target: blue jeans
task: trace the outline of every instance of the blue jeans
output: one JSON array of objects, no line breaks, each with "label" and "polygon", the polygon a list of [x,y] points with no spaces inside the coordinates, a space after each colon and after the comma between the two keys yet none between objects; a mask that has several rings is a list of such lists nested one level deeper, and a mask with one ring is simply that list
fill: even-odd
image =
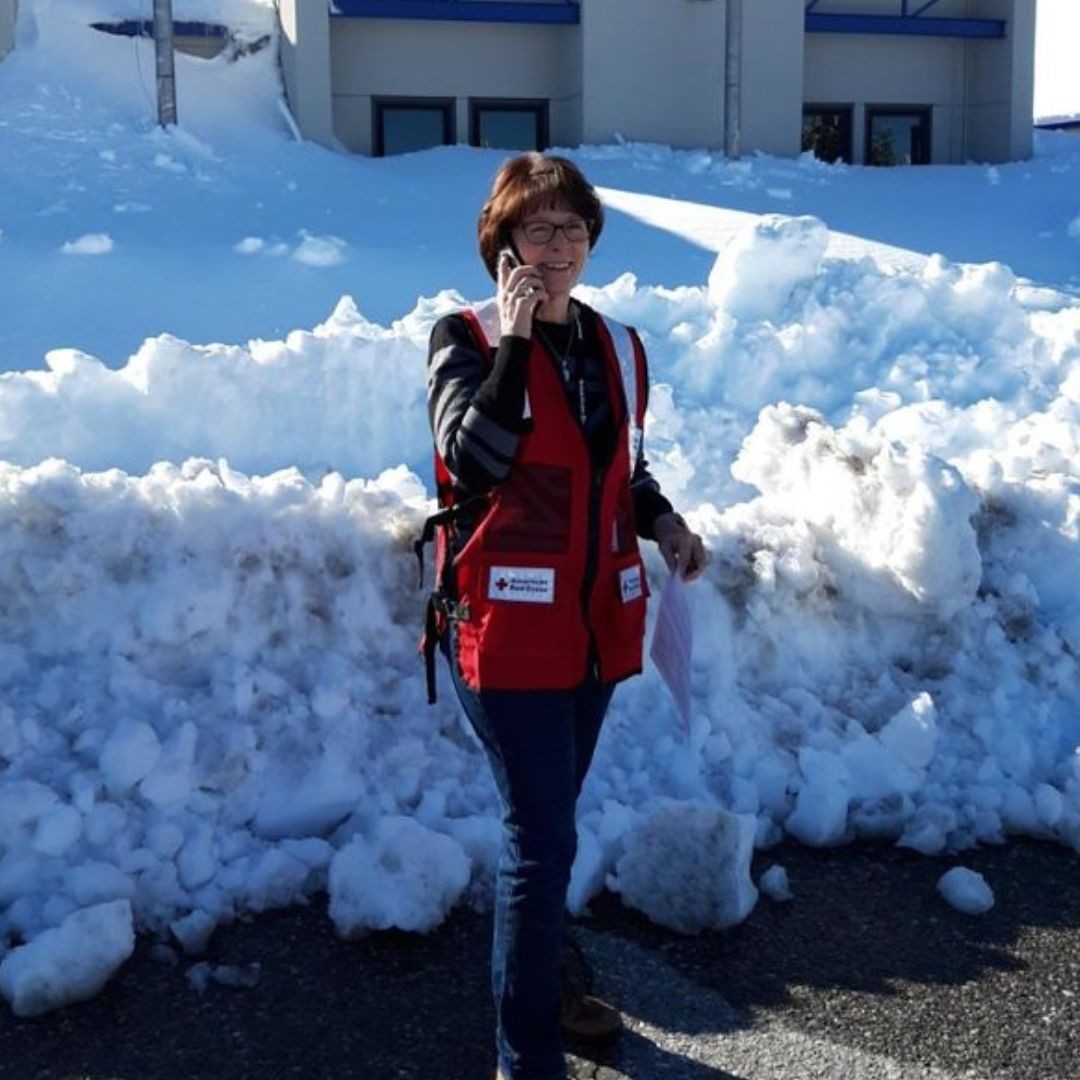
[{"label": "blue jeans", "polygon": [[449,660],[455,688],[468,719],[485,748],[503,807],[503,836],[495,892],[492,980],[497,1022],[496,1045],[501,1073],[513,1080],[566,1080],[566,1070],[559,1030],[561,952],[566,895],[577,844],[575,805],[592,757],[614,686],[591,677],[572,691],[473,691],[463,684],[455,662]]}]

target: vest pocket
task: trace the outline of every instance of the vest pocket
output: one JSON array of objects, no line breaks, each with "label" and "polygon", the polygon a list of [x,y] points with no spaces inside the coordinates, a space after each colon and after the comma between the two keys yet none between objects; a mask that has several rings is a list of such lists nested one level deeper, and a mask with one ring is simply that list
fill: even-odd
[{"label": "vest pocket", "polygon": [[519,464],[513,468],[507,481],[499,488],[492,509],[492,521],[483,538],[483,547],[487,552],[561,554],[568,552],[571,521],[572,493],[571,471],[565,467],[534,464]]},{"label": "vest pocket", "polygon": [[635,551],[629,555],[612,559],[604,599],[612,634],[612,644],[618,647],[640,648],[644,638],[646,609],[646,602],[650,592],[644,567],[639,552]]},{"label": "vest pocket", "polygon": [[477,571],[470,588],[470,620],[456,624],[461,670],[472,675],[479,687],[487,689],[566,689],[582,679],[588,641],[571,572],[564,559],[543,560],[531,559],[528,565],[507,565],[495,557],[486,556],[477,561]]}]

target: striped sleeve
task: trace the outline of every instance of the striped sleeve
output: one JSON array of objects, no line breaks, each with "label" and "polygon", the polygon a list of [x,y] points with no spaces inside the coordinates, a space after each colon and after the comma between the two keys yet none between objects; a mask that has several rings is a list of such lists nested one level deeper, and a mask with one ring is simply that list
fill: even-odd
[{"label": "striped sleeve", "polygon": [[461,315],[453,315],[440,320],[433,329],[430,341],[428,365],[428,411],[436,448],[450,472],[463,488],[476,493],[487,491],[505,479],[513,461],[523,425],[526,365],[530,344],[525,338],[503,337],[490,367],[474,340],[468,324]]}]

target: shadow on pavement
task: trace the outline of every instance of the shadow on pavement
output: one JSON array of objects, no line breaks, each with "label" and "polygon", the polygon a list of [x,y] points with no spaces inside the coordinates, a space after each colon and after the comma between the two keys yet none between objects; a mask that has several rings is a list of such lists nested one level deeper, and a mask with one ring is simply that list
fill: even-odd
[{"label": "shadow on pavement", "polygon": [[[1074,1080],[1080,1049],[1080,867],[1076,853],[1056,845],[1013,840],[1008,845],[931,858],[893,847],[859,846],[816,851],[791,845],[757,855],[754,878],[775,862],[786,867],[795,900],[779,904],[763,896],[749,919],[734,930],[685,938],[660,929],[607,894],[594,904],[592,925],[653,948],[684,977],[720,993],[753,1023],[762,1019],[907,1061],[993,1072],[996,1077]],[[957,864],[982,872],[996,894],[995,908],[978,918],[951,909],[935,889],[940,876]]]}]

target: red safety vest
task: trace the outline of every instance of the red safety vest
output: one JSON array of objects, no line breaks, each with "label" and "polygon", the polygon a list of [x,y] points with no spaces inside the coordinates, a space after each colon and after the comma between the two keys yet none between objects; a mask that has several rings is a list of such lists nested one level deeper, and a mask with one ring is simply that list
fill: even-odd
[{"label": "red safety vest", "polygon": [[[465,545],[448,564],[448,520],[454,513],[452,477],[436,451],[435,470],[443,523],[436,530],[437,603],[442,631],[445,615],[455,621],[454,658],[468,687],[478,690],[572,689],[583,682],[591,659],[602,681],[616,681],[641,671],[647,585],[637,542],[630,481],[643,430],[646,393],[644,352],[635,332],[586,308],[583,317],[596,321],[619,438],[607,469],[595,475],[586,436],[572,413],[559,376],[541,344],[535,341],[528,363],[526,416],[531,426],[522,434],[509,476],[488,495],[475,528]],[[497,313],[493,304],[463,313],[489,364],[499,335]]]}]

